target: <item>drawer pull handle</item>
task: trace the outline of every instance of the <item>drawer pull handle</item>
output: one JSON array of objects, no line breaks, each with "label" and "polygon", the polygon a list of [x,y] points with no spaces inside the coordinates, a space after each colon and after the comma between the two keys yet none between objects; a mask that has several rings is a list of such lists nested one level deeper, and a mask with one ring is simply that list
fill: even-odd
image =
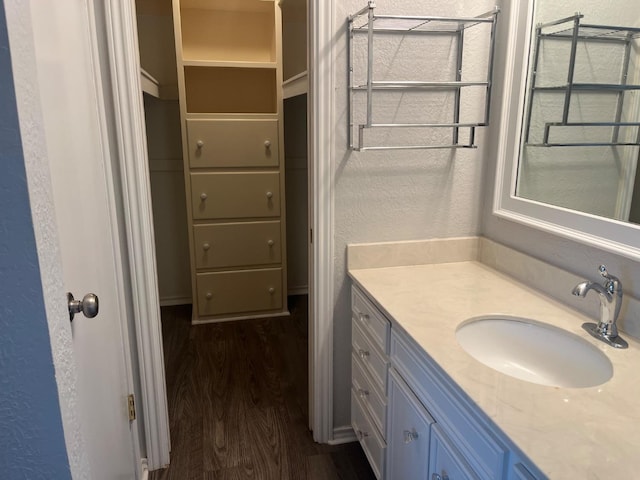
[{"label": "drawer pull handle", "polygon": [[264,146],[267,150],[268,149],[271,147],[271,143],[270,140],[265,140],[264,142]]},{"label": "drawer pull handle", "polygon": [[270,199],[273,197],[273,193],[271,191],[267,191],[269,192],[266,192],[266,196],[269,200]]},{"label": "drawer pull handle", "polygon": [[418,431],[417,433],[415,429],[410,430],[412,431],[406,430],[403,431],[404,441],[405,444],[408,444],[418,439],[419,437]]},{"label": "drawer pull handle", "polygon": [[441,475],[437,473],[433,473],[432,476],[432,480],[449,480],[449,477],[447,473],[443,470]]},{"label": "drawer pull handle", "polygon": [[359,439],[362,440],[370,435],[369,434],[369,433],[365,431],[360,430],[359,429],[357,434]]},{"label": "drawer pull handle", "polygon": [[268,293],[273,295],[275,292],[275,288],[273,287],[269,287],[268,292]]},{"label": "drawer pull handle", "polygon": [[369,356],[370,352],[366,350],[360,348],[358,352],[360,357],[364,360]]},{"label": "drawer pull handle", "polygon": [[270,239],[270,240],[267,241],[268,246],[271,247],[274,245],[274,241]]},{"label": "drawer pull handle", "polygon": [[208,251],[210,248],[210,244],[208,242],[204,242],[202,246],[203,250]]},{"label": "drawer pull handle", "polygon": [[212,292],[208,292],[205,294],[205,298],[208,300],[212,299],[213,295]]},{"label": "drawer pull handle", "polygon": [[370,319],[368,318],[370,318],[368,314],[360,312],[359,315],[358,315],[361,322],[364,323]]},{"label": "drawer pull handle", "polygon": [[204,142],[202,140],[198,140],[196,143],[197,149],[201,149],[204,145]]},{"label": "drawer pull handle", "polygon": [[368,390],[364,389],[360,388],[362,389],[359,389],[359,394],[361,398],[365,398],[371,393]]},{"label": "drawer pull handle", "polygon": [[208,197],[207,193],[204,192],[200,194],[200,197],[201,201],[205,201]]}]

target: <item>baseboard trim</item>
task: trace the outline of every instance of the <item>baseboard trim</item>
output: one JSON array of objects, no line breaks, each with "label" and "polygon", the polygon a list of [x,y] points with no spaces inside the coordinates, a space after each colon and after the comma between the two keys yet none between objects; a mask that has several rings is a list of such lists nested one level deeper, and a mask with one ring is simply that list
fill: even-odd
[{"label": "baseboard trim", "polygon": [[191,304],[193,298],[184,296],[177,296],[175,297],[170,297],[160,298],[159,303],[160,306],[171,306]]},{"label": "baseboard trim", "polygon": [[333,439],[328,442],[331,445],[338,445],[357,441],[357,438],[351,426],[349,425],[345,426],[337,427],[333,429]]}]

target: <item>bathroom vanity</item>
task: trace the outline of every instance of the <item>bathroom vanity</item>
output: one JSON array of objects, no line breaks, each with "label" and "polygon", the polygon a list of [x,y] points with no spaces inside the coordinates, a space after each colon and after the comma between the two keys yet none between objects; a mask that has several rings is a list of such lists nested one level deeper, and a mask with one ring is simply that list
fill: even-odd
[{"label": "bathroom vanity", "polygon": [[[640,430],[640,407],[637,401],[640,390],[634,370],[640,362],[639,343],[625,335],[631,346],[626,350],[615,349],[590,337],[580,326],[590,319],[479,261],[488,259],[489,242],[478,238],[478,243],[451,241],[444,256],[423,245],[421,254],[410,256],[384,244],[374,252],[371,263],[357,246],[349,246],[352,287],[352,425],[378,479],[425,478],[431,480],[462,479],[610,478],[613,471],[620,478],[633,478],[640,469]],[[579,337],[610,359],[613,373],[608,381],[589,388],[568,388],[542,385],[520,380],[491,369],[470,356],[456,341],[456,329],[468,319],[489,314],[523,317],[549,324]],[[393,266],[394,256],[400,266]]]}]

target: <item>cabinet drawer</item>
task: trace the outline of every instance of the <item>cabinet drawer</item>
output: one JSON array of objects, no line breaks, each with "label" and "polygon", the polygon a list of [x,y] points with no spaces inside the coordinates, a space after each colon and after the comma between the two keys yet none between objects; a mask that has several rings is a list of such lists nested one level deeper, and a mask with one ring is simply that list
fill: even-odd
[{"label": "cabinet drawer", "polygon": [[428,460],[430,441],[430,428],[434,421],[397,373],[392,368],[389,373],[389,401],[390,407],[387,442],[388,446],[388,461],[386,479],[427,479],[429,464]]},{"label": "cabinet drawer", "polygon": [[194,225],[195,260],[197,268],[220,268],[238,266],[276,264],[281,262],[281,249],[280,238],[281,226],[280,221],[233,223],[210,225]]},{"label": "cabinet drawer", "polygon": [[352,288],[352,317],[354,322],[358,322],[363,329],[380,348],[384,352],[388,354],[389,348],[389,339],[390,323],[377,309],[370,301],[366,299],[363,293],[356,288]]},{"label": "cabinet drawer", "polygon": [[232,272],[217,272],[196,274],[198,312],[200,316],[263,311],[282,309],[282,273],[281,268],[273,269],[252,270]]},{"label": "cabinet drawer", "polygon": [[446,428],[447,433],[477,474],[484,478],[502,478],[507,451],[489,431],[489,426],[483,424],[484,422],[449,384],[444,382],[442,375],[428,360],[415,352],[416,347],[409,343],[395,330],[391,334],[390,355],[392,364],[414,389],[416,395],[427,408],[439,424]]},{"label": "cabinet drawer", "polygon": [[273,119],[265,120],[187,120],[187,139],[189,150],[189,163],[192,168],[213,167],[276,167],[279,163],[278,120]]},{"label": "cabinet drawer", "polygon": [[383,438],[386,436],[386,419],[387,405],[386,398],[378,389],[370,379],[363,366],[359,357],[352,353],[352,388],[360,398],[361,403],[367,408],[375,425],[380,432]]},{"label": "cabinet drawer", "polygon": [[356,323],[352,323],[352,343],[353,353],[361,359],[363,365],[380,392],[386,392],[388,363],[388,358],[377,349],[363,333]]},{"label": "cabinet drawer", "polygon": [[382,439],[373,425],[364,407],[360,402],[356,393],[352,389],[351,394],[351,410],[352,426],[367,457],[370,465],[377,479],[382,479],[385,466],[385,457],[386,445],[383,439]]},{"label": "cabinet drawer", "polygon": [[280,215],[280,203],[279,172],[234,172],[232,173],[191,173],[191,182],[192,212],[194,219],[212,219],[258,217],[276,217]]},{"label": "cabinet drawer", "polygon": [[[442,431],[439,425],[435,424],[432,428],[431,435],[431,446],[429,456],[429,473],[427,478],[437,480],[443,479],[456,480],[479,480],[479,478]],[[502,478],[497,476],[491,478]]]}]

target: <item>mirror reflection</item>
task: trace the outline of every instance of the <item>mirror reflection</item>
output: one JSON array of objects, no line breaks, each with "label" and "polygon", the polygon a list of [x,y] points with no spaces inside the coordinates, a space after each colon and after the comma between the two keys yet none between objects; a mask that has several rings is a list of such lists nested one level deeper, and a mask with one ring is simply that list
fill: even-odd
[{"label": "mirror reflection", "polygon": [[552,0],[536,0],[529,52],[529,62],[516,191],[517,196],[595,215],[640,224],[640,172],[637,166],[640,153],[640,17],[634,0],[617,1],[615,8],[608,2],[565,1],[561,5]]}]

